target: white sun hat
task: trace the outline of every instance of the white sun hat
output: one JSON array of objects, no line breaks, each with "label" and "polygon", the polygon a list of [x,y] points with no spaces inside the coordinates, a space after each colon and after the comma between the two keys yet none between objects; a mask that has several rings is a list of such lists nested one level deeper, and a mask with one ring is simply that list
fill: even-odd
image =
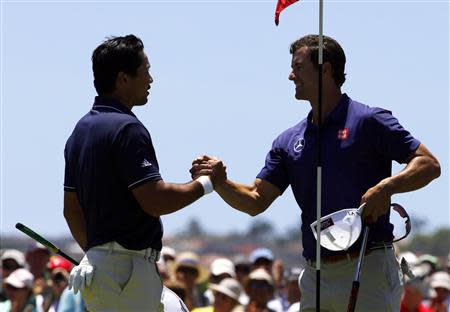
[{"label": "white sun hat", "polygon": [[236,274],[235,275],[235,271],[234,264],[229,259],[225,258],[217,258],[211,263],[210,267],[210,271],[212,275],[219,276],[223,274],[229,274],[231,278],[232,277],[234,278]]},{"label": "white sun hat", "polygon": [[34,277],[31,272],[23,268],[19,268],[14,271],[6,278],[5,277],[4,283],[12,286],[16,288],[31,288],[33,283]]},{"label": "white sun hat", "polygon": [[210,284],[209,288],[214,291],[216,291],[226,295],[231,298],[236,299],[234,300],[238,301],[242,291],[242,289],[239,283],[239,282],[232,278],[225,278],[218,284]]}]

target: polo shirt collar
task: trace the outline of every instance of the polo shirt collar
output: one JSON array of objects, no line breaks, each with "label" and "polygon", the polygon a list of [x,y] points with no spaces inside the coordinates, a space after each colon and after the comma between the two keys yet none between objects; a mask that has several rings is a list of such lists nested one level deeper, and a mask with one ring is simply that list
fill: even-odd
[{"label": "polo shirt collar", "polygon": [[133,116],[136,117],[133,112],[122,104],[122,103],[115,99],[108,97],[96,96],[94,102],[93,109],[100,109],[104,108],[113,110],[114,111],[118,111],[122,113],[128,114]]},{"label": "polo shirt collar", "polygon": [[[338,123],[345,117],[350,99],[346,93],[343,93],[338,103],[330,114],[328,115],[326,120],[322,122],[322,125],[325,125],[331,122],[332,123]],[[317,128],[312,122],[312,109],[308,114],[307,119],[308,127]]]}]

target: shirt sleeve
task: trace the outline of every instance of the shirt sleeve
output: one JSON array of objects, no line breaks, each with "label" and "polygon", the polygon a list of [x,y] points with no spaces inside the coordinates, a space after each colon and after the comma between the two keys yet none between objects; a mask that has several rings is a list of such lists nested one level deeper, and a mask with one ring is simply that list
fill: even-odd
[{"label": "shirt sleeve", "polygon": [[64,185],[64,191],[71,192],[75,192],[76,190],[73,172],[74,172],[74,168],[73,159],[70,159],[68,155],[68,147],[66,143],[66,147],[64,151],[65,164]]},{"label": "shirt sleeve", "polygon": [[420,141],[416,139],[405,129],[402,126],[397,119],[393,116],[391,112],[383,109],[377,108],[371,117],[369,123],[369,134],[374,135],[375,137],[375,147],[378,153],[385,156],[386,158],[397,161],[399,163],[405,163],[407,159],[420,145]]},{"label": "shirt sleeve", "polygon": [[289,181],[286,169],[285,163],[286,159],[284,149],[280,146],[278,138],[273,143],[271,149],[266,156],[265,165],[257,176],[257,177],[270,183],[279,188],[281,195],[289,185]]},{"label": "shirt sleeve", "polygon": [[125,182],[129,189],[132,189],[145,182],[150,181],[157,181],[162,179],[160,174],[155,152],[150,135],[143,125],[136,123],[127,125],[119,131],[116,142],[115,153],[115,160],[121,179]]}]

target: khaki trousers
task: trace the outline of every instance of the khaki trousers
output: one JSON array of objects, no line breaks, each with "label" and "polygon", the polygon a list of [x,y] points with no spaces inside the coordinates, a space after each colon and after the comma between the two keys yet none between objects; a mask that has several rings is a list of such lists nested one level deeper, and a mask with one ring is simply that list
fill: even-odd
[{"label": "khaki trousers", "polygon": [[96,268],[91,286],[82,291],[82,296],[89,312],[114,312],[118,311],[155,312],[164,311],[161,302],[161,297],[163,286],[154,259],[148,259],[141,255],[134,253],[128,253],[123,248],[119,250],[112,248],[108,250],[103,247],[93,248],[88,251],[82,261],[87,261]]},{"label": "khaki trousers", "polygon": [[[372,252],[364,257],[360,278],[360,285],[355,312],[398,312],[400,309],[400,305],[402,290],[402,274],[393,249],[391,248],[373,250]],[[358,258],[350,260],[343,260],[335,263],[325,264],[321,264],[321,272],[320,295],[321,301],[320,312],[346,312]],[[300,312],[315,312],[316,292],[316,268],[310,265],[307,265],[303,274],[299,279],[299,283],[302,294],[300,305]]]}]

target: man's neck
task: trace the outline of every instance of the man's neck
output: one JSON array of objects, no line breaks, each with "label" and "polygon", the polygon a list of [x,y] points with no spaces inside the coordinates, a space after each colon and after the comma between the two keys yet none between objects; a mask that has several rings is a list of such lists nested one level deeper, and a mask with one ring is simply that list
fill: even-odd
[{"label": "man's neck", "polygon": [[133,106],[134,106],[129,97],[126,96],[117,92],[112,92],[112,93],[105,95],[105,97],[113,99],[119,102],[124,106],[131,110]]},{"label": "man's neck", "polygon": [[[339,102],[342,96],[341,89],[334,89],[332,90],[322,90],[321,117],[321,122],[323,123],[331,112],[332,112]],[[309,101],[312,107],[313,117],[312,121],[314,125],[318,125],[319,107],[318,99],[317,98],[313,101]]]}]

